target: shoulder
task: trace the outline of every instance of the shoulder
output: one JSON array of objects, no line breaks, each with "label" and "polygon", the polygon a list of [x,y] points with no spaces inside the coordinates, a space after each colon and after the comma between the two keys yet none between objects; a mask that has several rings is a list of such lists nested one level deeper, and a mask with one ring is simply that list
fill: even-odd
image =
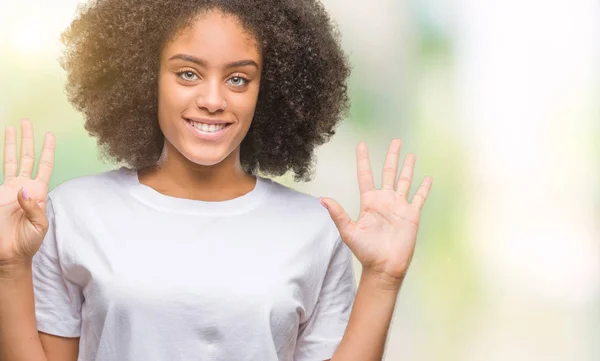
[{"label": "shoulder", "polygon": [[303,214],[310,213],[314,214],[323,218],[328,219],[329,215],[326,209],[321,204],[319,198],[292,188],[272,180],[267,180],[270,184],[269,201],[272,205],[276,205],[282,207],[282,209],[291,212],[302,212]]},{"label": "shoulder", "polygon": [[104,198],[108,195],[115,194],[115,191],[125,186],[128,178],[128,170],[125,168],[119,168],[91,175],[87,175],[73,178],[62,183],[55,187],[48,195],[49,200],[54,206],[61,205],[65,206],[77,203],[80,208],[82,204],[93,204]]},{"label": "shoulder", "polygon": [[284,185],[272,180],[268,180],[270,189],[267,203],[270,209],[274,211],[279,223],[285,223],[289,222],[293,223],[295,227],[305,227],[308,229],[316,230],[332,242],[331,247],[336,242],[339,237],[337,229],[327,210],[321,203],[319,198]]}]

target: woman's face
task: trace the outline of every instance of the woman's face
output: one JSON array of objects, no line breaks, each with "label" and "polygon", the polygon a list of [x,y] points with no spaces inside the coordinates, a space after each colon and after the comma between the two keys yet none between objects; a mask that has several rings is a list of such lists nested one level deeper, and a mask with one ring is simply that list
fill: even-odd
[{"label": "woman's face", "polygon": [[158,114],[160,127],[166,139],[164,154],[168,159],[175,150],[194,164],[205,166],[215,165],[228,158],[235,162],[239,162],[239,146],[247,133],[254,115],[259,89],[262,64],[261,55],[255,38],[242,28],[235,17],[216,11],[210,11],[197,18],[192,27],[182,31],[162,50],[160,64]]}]

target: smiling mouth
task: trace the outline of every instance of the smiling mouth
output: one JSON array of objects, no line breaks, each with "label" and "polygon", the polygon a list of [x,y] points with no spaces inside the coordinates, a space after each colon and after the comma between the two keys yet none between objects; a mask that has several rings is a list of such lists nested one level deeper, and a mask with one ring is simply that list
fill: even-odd
[{"label": "smiling mouth", "polygon": [[187,122],[195,128],[205,133],[211,134],[212,133],[216,133],[230,126],[233,123],[216,123],[218,124],[210,123],[206,123],[198,122],[187,119],[185,119]]}]

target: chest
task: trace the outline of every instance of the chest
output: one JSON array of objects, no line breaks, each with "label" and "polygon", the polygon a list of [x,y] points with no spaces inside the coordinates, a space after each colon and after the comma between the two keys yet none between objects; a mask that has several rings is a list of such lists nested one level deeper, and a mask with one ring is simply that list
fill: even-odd
[{"label": "chest", "polygon": [[67,273],[82,286],[84,294],[84,314],[92,312],[95,318],[103,319],[116,318],[123,320],[125,327],[144,325],[148,327],[159,324],[196,333],[226,336],[220,329],[244,329],[246,333],[268,326],[273,334],[292,337],[299,324],[314,306],[320,282],[328,265],[319,258],[318,239],[308,234],[287,234],[255,225],[237,224],[236,227],[214,220],[210,222],[187,223],[170,222],[172,228],[153,227],[151,223],[137,226],[135,231],[124,227],[112,228],[108,225],[101,231],[97,230],[81,236],[71,249]]}]

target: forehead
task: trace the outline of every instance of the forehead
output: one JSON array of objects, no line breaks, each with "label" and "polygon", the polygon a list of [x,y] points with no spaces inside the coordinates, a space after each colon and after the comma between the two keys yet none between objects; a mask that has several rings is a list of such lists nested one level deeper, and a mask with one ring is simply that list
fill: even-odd
[{"label": "forehead", "polygon": [[192,55],[204,59],[211,65],[217,65],[245,59],[260,61],[260,53],[257,42],[254,36],[243,28],[240,21],[234,16],[214,10],[198,15],[193,21],[191,27],[180,30],[169,44],[165,48],[163,52],[163,59],[178,53]]}]

